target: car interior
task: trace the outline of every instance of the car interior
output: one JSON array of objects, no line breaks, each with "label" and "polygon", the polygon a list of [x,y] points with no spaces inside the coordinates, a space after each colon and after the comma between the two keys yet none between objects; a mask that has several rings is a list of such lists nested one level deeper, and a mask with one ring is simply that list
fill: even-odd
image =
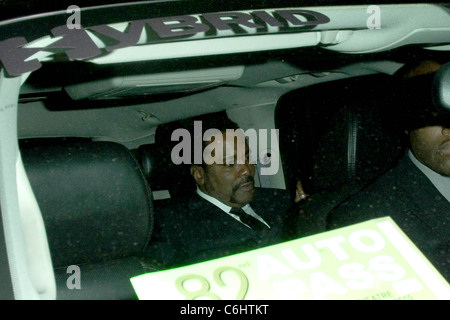
[{"label": "car interior", "polygon": [[[171,159],[171,151],[176,143],[170,135],[188,119],[200,119],[204,115],[225,115],[244,129],[278,129],[279,147],[270,145],[257,153],[262,158],[277,152],[281,158],[280,168],[275,175],[256,175],[257,187],[289,190],[294,200],[296,183],[299,179],[310,198],[297,204],[292,201],[292,216],[301,215],[301,222],[292,233],[292,238],[324,232],[327,214],[337,205],[395,165],[407,148],[406,136],[397,130],[395,71],[408,62],[426,59],[447,62],[450,39],[449,6],[411,3],[400,16],[397,6],[382,8],[383,20],[393,24],[388,31],[367,29],[365,20],[357,23],[352,14],[366,5],[347,11],[342,7],[311,8],[331,17],[332,29],[292,34],[322,34],[318,44],[302,38],[299,45],[292,48],[285,42],[272,49],[241,51],[232,44],[229,52],[214,52],[195,55],[176,52],[165,58],[138,59],[145,44],[110,51],[94,59],[66,59],[63,50],[48,50],[41,59],[42,67],[26,76],[18,94],[17,121],[17,145],[26,175],[42,216],[51,259],[56,298],[62,300],[85,299],[129,300],[137,298],[129,280],[133,276],[158,270],[158,266],[144,253],[155,231],[154,222],[171,201],[181,201],[194,190],[195,184],[184,166],[175,165]],[[93,27],[115,22],[121,31],[128,21],[138,21],[143,15],[137,2],[126,15],[120,18],[121,7],[86,8],[85,28],[91,28],[90,36],[104,47],[115,42],[95,31]],[[47,17],[49,26],[39,25],[38,31],[25,28],[26,23],[46,21],[44,14],[28,19],[8,20],[0,25],[1,40],[27,35],[28,48],[41,47],[48,38],[30,38],[35,32],[50,35],[50,30],[69,15],[59,12]],[[68,266],[81,266],[83,273],[82,290],[70,290]],[[173,16],[181,13],[172,7],[162,11],[161,16]],[[26,31],[10,31],[23,25]],[[197,13],[198,4],[188,14]],[[228,35],[227,39],[231,44],[234,36]],[[168,42],[175,45],[182,38]],[[265,164],[258,162],[257,171]],[[2,213],[10,209],[1,207]]]}]

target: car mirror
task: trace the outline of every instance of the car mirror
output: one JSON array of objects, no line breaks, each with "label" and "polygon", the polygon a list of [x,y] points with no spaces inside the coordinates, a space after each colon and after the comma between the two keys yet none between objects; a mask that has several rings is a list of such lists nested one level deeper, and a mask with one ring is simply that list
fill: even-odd
[{"label": "car mirror", "polygon": [[436,74],[434,78],[432,87],[433,93],[433,102],[435,106],[439,112],[450,112],[450,63],[445,63]]}]

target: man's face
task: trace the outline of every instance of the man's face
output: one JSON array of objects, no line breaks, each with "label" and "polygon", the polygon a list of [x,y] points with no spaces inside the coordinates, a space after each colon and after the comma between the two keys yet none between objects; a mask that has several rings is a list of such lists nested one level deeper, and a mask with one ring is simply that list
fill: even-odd
[{"label": "man's face", "polygon": [[429,126],[427,127],[417,129],[410,132],[410,140],[412,152],[421,162],[439,174],[446,176],[450,176],[450,128],[442,126]]},{"label": "man's face", "polygon": [[[223,150],[223,155],[221,163],[206,164],[202,167],[198,166],[193,166],[191,172],[195,179],[201,191],[217,199],[228,206],[235,207],[241,207],[247,204],[253,200],[254,190],[254,178],[255,170],[254,165],[249,163],[249,149],[245,140],[240,140],[241,144],[231,141],[227,141],[226,134],[222,134],[222,139],[211,142],[207,147],[217,150]],[[204,159],[206,163],[211,163],[209,156],[204,154]],[[216,156],[213,152],[212,157]],[[234,163],[230,163],[232,159]]]}]

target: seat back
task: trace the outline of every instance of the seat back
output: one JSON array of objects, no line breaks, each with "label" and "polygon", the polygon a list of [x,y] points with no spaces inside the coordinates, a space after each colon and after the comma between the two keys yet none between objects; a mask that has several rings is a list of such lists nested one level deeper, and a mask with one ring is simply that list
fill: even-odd
[{"label": "seat back", "polygon": [[397,129],[394,108],[395,85],[392,77],[385,75],[372,75],[346,80],[341,80],[330,83],[316,85],[291,92],[281,98],[276,109],[276,124],[279,129],[281,157],[288,190],[295,192],[295,183],[300,180],[305,190],[311,197],[291,209],[287,216],[295,221],[286,222],[293,229],[286,231],[293,237],[303,236],[325,231],[327,215],[333,208],[395,165],[404,154],[407,144],[406,135]]},{"label": "seat back", "polygon": [[280,147],[288,184],[293,191],[297,180],[301,180],[308,193],[335,190],[345,185],[362,185],[372,180],[393,166],[404,153],[406,145],[406,135],[396,130],[395,119],[390,118],[393,101],[394,89],[392,77],[385,75],[372,75],[346,80],[341,80],[330,83],[316,85],[291,92],[280,99],[276,111],[276,124],[280,131]]},{"label": "seat back", "polygon": [[[124,146],[109,142],[94,142],[86,140],[44,139],[20,141],[20,148],[25,168],[43,216],[55,272],[59,299],[127,299],[136,297],[129,281],[129,277],[148,271],[139,259],[150,238],[153,224],[153,213],[151,193],[138,164]],[[68,266],[80,267],[81,289],[72,289],[66,284],[69,277]]]}]

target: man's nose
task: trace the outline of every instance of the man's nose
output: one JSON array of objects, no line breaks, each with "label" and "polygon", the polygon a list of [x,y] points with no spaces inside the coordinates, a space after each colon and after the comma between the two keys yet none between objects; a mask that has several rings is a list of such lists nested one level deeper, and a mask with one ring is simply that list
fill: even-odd
[{"label": "man's nose", "polygon": [[246,162],[242,164],[238,164],[238,172],[239,176],[253,176],[254,174],[254,165],[249,163],[250,162]]}]

